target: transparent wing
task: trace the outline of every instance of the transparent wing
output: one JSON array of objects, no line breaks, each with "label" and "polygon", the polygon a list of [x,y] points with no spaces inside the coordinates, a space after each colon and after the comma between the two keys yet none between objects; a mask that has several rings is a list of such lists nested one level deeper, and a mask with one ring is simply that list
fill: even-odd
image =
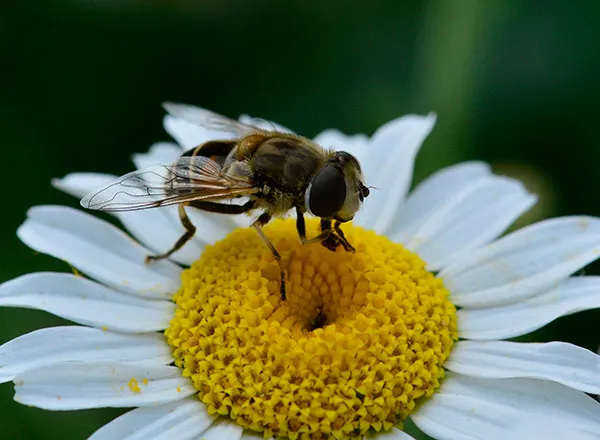
[{"label": "transparent wing", "polygon": [[217,163],[208,158],[195,156],[196,157],[180,157],[176,163],[150,166],[127,174],[97,190],[86,195],[80,202],[83,207],[94,210],[109,211],[124,211],[137,210],[169,205],[195,200],[219,199],[232,197],[238,195],[249,195],[257,192],[248,178],[233,176],[224,173]]},{"label": "transparent wing", "polygon": [[205,109],[188,105],[169,102],[167,102],[162,105],[168,113],[175,117],[180,118],[199,126],[209,129],[232,133],[239,137],[243,137],[256,132],[260,132],[264,130],[256,126],[240,122],[226,117]]},{"label": "transparent wing", "polygon": [[265,131],[274,132],[284,133],[295,134],[294,131],[284,126],[269,120],[249,116],[249,115],[244,114],[239,117],[239,121],[244,124],[252,126]]}]

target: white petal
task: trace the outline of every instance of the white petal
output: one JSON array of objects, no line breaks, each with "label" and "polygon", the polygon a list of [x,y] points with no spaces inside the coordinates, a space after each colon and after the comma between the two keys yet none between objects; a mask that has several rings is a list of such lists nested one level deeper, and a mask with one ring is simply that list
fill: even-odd
[{"label": "white petal", "polygon": [[168,301],[140,299],[111,289],[79,276],[63,273],[32,273],[6,282],[0,285],[0,306],[21,307],[39,309],[81,324],[112,331],[141,333],[162,330],[167,327],[174,314],[175,305]]},{"label": "white petal", "polygon": [[553,440],[598,440],[598,434],[584,431],[575,426],[565,426],[561,424],[561,421],[551,420],[546,417],[536,417],[529,417],[523,421],[517,426],[510,430],[509,434],[506,438],[519,440],[530,440],[534,439]]},{"label": "white petal", "polygon": [[525,437],[525,433],[531,434],[531,419],[536,418],[541,422],[554,423],[564,432],[586,432],[600,435],[600,404],[583,393],[571,389],[562,385],[546,381],[526,379],[500,379],[492,380],[471,378],[464,376],[449,374],[444,381],[440,390],[430,398],[424,401],[423,405],[411,415],[412,420],[425,433],[439,440],[466,440],[481,439],[492,440],[545,438],[537,436]]},{"label": "white petal", "polygon": [[[173,206],[169,206],[146,210],[115,213],[125,227],[137,240],[154,253],[162,253],[170,250],[177,241],[183,234],[186,231],[178,217],[177,207]],[[168,258],[184,265],[189,265],[198,259],[202,253],[205,246],[204,242],[195,237],[185,244],[181,249],[174,253]]]},{"label": "white petal", "polygon": [[411,436],[403,431],[396,428],[393,428],[389,431],[377,433],[373,433],[367,434],[366,439],[369,440],[414,440],[414,437]]},{"label": "white petal", "polygon": [[536,197],[528,193],[521,183],[512,179],[495,176],[486,176],[474,181],[469,185],[453,194],[426,218],[422,218],[419,228],[405,242],[406,248],[413,251],[426,261],[428,270],[436,271],[456,260],[461,255],[494,239],[506,230],[512,222],[532,206],[536,202]]},{"label": "white petal", "polygon": [[332,148],[336,150],[346,151],[354,156],[361,164],[369,153],[368,146],[369,138],[363,134],[347,135],[337,130],[330,129],[322,132],[314,138],[314,142],[325,148]]},{"label": "white petal", "polygon": [[132,362],[146,362],[146,366],[152,363],[159,366],[170,364],[173,360],[170,348],[161,334],[125,335],[92,328],[76,326],[64,326],[43,329],[35,331],[12,340],[0,346],[0,383],[12,380],[18,375],[28,370],[62,362],[84,362],[107,361]]},{"label": "white petal", "polygon": [[224,418],[222,418],[217,421],[207,430],[202,434],[202,440],[240,440],[242,437],[243,429],[229,420]]},{"label": "white petal", "polygon": [[470,253],[444,269],[439,275],[451,293],[453,302],[464,307],[486,307],[517,302],[532,296],[549,288],[600,256],[600,220],[594,217],[566,217],[548,220],[529,226],[511,234],[491,244]]},{"label": "white petal", "polygon": [[23,404],[50,410],[69,410],[108,407],[135,407],[160,405],[182,399],[195,393],[195,390],[189,379],[182,377],[179,368],[170,366],[152,367],[116,362],[97,362],[93,363],[62,363],[28,371],[15,378],[15,400]]},{"label": "white petal", "polygon": [[357,224],[380,233],[385,233],[392,224],[399,208],[403,204],[411,182],[414,162],[415,157],[422,143],[433,128],[436,119],[433,114],[425,117],[410,115],[399,118],[388,123],[378,129],[371,139],[368,156],[364,158],[361,164],[363,169],[367,186],[375,186],[365,204],[365,208],[354,218]]},{"label": "white petal", "polygon": [[165,260],[146,264],[145,259],[149,252],[117,228],[107,222],[73,209],[59,206],[39,206],[28,210],[28,219],[17,231],[19,238],[33,249],[65,260],[89,276],[120,290],[151,298],[167,298],[178,288],[181,267]]},{"label": "white petal", "polygon": [[184,151],[188,150],[197,146],[210,140],[224,139],[228,139],[232,137],[232,134],[207,129],[191,123],[185,120],[166,115],[163,121],[165,130],[173,137]]},{"label": "white petal", "polygon": [[166,440],[175,439],[180,440],[197,439],[213,423],[214,418],[207,413],[206,408],[194,395],[182,400],[165,404],[161,406],[137,408],[119,417],[101,428],[92,435],[88,440]]},{"label": "white petal", "polygon": [[247,216],[243,214],[237,215],[230,215],[207,212],[192,208],[186,210],[189,218],[197,229],[196,237],[206,244],[213,244],[227,236],[238,226],[236,222],[241,222],[244,218],[252,222],[255,218]]},{"label": "white petal", "polygon": [[133,155],[133,161],[137,169],[145,168],[154,165],[174,162],[182,153],[181,148],[176,144],[168,142],[160,142],[152,145],[147,153],[138,153]]},{"label": "white petal", "polygon": [[462,309],[458,311],[459,333],[461,338],[485,340],[510,338],[526,334],[542,327],[558,317],[589,309],[600,308],[600,277],[570,277],[547,292],[514,304],[483,309]]},{"label": "white petal", "polygon": [[508,378],[524,378],[543,379],[559,383],[572,388],[592,394],[600,394],[600,356],[588,350],[571,344],[559,342],[541,343],[522,343],[502,341],[459,341],[454,346],[449,360],[443,366],[454,372],[476,377],[493,379]]},{"label": "white petal", "polygon": [[448,199],[481,178],[492,176],[489,165],[483,162],[465,162],[444,168],[429,177],[418,185],[409,195],[404,205],[390,226],[388,234],[394,241],[405,243],[418,229],[425,218],[429,217]]},{"label": "white petal", "polygon": [[81,198],[93,190],[101,187],[109,183],[117,178],[117,176],[99,173],[87,173],[80,172],[76,173],[71,173],[62,178],[58,178],[52,179],[52,185],[56,188],[70,195]]},{"label": "white petal", "polygon": [[[126,229],[141,243],[154,253],[161,253],[171,248],[183,233],[184,229],[178,216],[177,207],[172,206],[138,211],[124,212],[115,212],[111,213],[121,221]],[[72,173],[61,179],[53,179],[53,185],[62,191],[80,198],[92,191],[114,180],[116,176],[87,173]],[[170,259],[182,264],[188,265],[198,259],[204,248],[204,242],[194,238],[186,243],[183,248],[173,254]],[[145,156],[137,161],[143,164],[146,160],[152,160]],[[179,151],[178,147],[168,144]]]}]

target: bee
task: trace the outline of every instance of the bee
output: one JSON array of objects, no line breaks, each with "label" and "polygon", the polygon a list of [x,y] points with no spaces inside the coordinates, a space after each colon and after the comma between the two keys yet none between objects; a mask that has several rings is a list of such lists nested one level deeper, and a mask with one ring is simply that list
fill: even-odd
[{"label": "bee", "polygon": [[[261,211],[252,225],[278,261],[282,258],[262,229],[274,217],[281,217],[294,208],[296,215],[296,228],[302,244],[319,243],[333,252],[341,245],[345,251],[355,251],[344,235],[340,224],[351,221],[369,194],[358,160],[347,152],[324,148],[307,138],[275,129],[268,130],[234,120],[203,109],[181,104],[165,103],[164,108],[172,115],[203,127],[233,134],[235,138],[209,141],[183,153],[174,163],[155,165],[129,173],[86,195],[80,202],[84,208],[102,211],[131,211],[178,204],[178,214],[185,231],[172,248],[160,254],[148,256],[146,262],[168,258],[194,236],[196,229],[186,214],[186,207],[222,214],[241,214],[256,210]],[[304,214],[309,213],[320,218],[320,233],[315,237],[307,239]],[[231,200],[245,197],[245,203],[233,204]],[[286,298],[282,271],[282,299]]]}]

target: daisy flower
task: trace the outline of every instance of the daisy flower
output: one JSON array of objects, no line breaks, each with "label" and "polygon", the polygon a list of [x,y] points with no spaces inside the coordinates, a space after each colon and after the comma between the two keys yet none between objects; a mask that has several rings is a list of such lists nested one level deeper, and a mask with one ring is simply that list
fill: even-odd
[{"label": "daisy flower", "polygon": [[[90,439],[186,439],[231,440],[264,438],[315,439],[409,439],[402,422],[410,418],[421,431],[437,439],[473,439],[600,438],[600,404],[587,394],[600,394],[600,355],[565,342],[523,343],[504,341],[540,328],[560,316],[600,306],[600,277],[572,275],[600,254],[600,219],[582,216],[549,219],[502,236],[510,225],[537,200],[515,179],[494,175],[485,163],[465,162],[440,170],[409,192],[415,155],[434,125],[436,117],[410,115],[386,123],[370,137],[327,130],[315,137],[316,143],[352,153],[362,165],[367,184],[375,188],[352,224],[344,224],[344,233],[357,252],[330,251],[317,244],[301,246],[293,219],[274,220],[264,230],[283,258],[279,264],[249,224],[252,217],[189,212],[198,234],[170,259],[145,264],[146,255],[167,251],[183,232],[175,206],[114,214],[128,233],[84,211],[60,206],[32,207],[17,234],[30,248],[69,262],[79,273],[31,273],[0,285],[0,306],[38,308],[72,321],[79,325],[45,328],[19,337],[0,346],[0,381],[14,383],[16,402],[54,411],[106,407],[134,408],[93,433]],[[159,143],[133,158],[137,168],[171,162],[185,151],[221,135],[168,115],[163,124],[177,143]],[[79,198],[116,178],[106,174],[74,173],[53,182],[56,187]],[[287,301],[279,297],[280,263],[286,272]],[[307,224],[309,238],[318,232],[314,219]],[[244,121],[259,125],[265,122],[242,116]]]}]

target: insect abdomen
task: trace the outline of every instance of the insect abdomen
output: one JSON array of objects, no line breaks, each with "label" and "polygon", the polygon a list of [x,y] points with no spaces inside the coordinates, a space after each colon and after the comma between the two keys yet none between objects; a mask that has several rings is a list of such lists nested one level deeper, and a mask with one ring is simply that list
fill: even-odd
[{"label": "insect abdomen", "polygon": [[181,157],[189,157],[198,156],[207,157],[213,160],[222,166],[224,163],[227,157],[236,145],[237,141],[235,140],[219,140],[215,141],[208,141],[183,153]]}]

